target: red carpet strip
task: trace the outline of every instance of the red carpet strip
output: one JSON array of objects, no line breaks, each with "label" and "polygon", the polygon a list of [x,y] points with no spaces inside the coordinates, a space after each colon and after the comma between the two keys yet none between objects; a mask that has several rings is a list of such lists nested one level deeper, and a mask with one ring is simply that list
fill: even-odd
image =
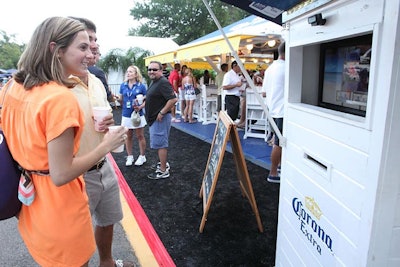
[{"label": "red carpet strip", "polygon": [[125,179],[123,175],[111,154],[108,154],[107,157],[109,161],[112,165],[118,178],[120,189],[126,199],[131,211],[137,222],[157,262],[161,266],[172,267],[176,266],[151,224],[143,209],[130,188]]}]

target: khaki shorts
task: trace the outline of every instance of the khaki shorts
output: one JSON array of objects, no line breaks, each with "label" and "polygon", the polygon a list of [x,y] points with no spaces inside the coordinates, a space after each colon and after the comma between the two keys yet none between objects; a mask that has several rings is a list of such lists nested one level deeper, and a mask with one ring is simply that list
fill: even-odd
[{"label": "khaki shorts", "polygon": [[109,163],[107,159],[103,166],[98,170],[87,171],[84,175],[86,189],[89,199],[89,203],[90,211],[96,225],[101,226],[107,226],[112,225],[120,221],[123,217],[120,198],[120,193],[118,181],[115,173],[110,163]]}]

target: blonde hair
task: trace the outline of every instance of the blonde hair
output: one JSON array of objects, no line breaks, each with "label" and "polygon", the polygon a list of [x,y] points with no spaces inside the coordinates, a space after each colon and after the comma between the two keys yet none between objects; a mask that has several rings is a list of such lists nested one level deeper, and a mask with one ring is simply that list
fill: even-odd
[{"label": "blonde hair", "polygon": [[[133,65],[132,65],[127,68],[133,68],[135,71],[137,75],[137,78],[136,78],[138,82],[142,83],[143,77],[140,70],[137,66]],[[127,82],[127,79],[126,80]]]},{"label": "blonde hair", "polygon": [[[49,82],[54,81],[61,85],[72,87],[77,83],[64,76],[64,68],[58,57],[58,51],[67,49],[76,37],[78,33],[85,30],[85,26],[80,22],[72,18],[56,17],[50,17],[42,22],[36,29],[33,34],[30,41],[22,54],[18,63],[18,70],[14,77],[17,82],[23,84],[26,89],[30,89],[36,86],[44,84]],[[49,46],[53,41],[56,45],[52,51]]]}]

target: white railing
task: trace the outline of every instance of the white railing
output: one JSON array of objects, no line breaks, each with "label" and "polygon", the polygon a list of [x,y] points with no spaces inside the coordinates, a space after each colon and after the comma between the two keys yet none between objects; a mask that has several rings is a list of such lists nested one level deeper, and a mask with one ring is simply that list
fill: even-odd
[{"label": "white railing", "polygon": [[112,94],[114,95],[118,95],[119,93],[120,85],[122,84],[109,84],[109,88]]},{"label": "white railing", "polygon": [[200,104],[199,109],[200,113],[199,114],[199,119],[203,124],[216,123],[217,117],[217,89],[212,86],[211,85],[208,89],[204,84],[202,85],[201,86],[201,99],[199,103]]}]

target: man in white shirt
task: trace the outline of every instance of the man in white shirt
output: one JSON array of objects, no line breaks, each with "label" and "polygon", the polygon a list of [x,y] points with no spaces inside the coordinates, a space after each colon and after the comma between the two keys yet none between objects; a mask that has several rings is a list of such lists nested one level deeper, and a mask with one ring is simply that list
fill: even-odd
[{"label": "man in white shirt", "polygon": [[233,61],[231,65],[231,70],[227,72],[224,76],[223,83],[223,90],[225,90],[225,107],[229,116],[234,122],[238,117],[240,105],[240,87],[242,86],[242,82],[240,76],[238,75],[241,71],[236,61]]},{"label": "man in white shirt", "polygon": [[[285,42],[282,42],[278,48],[279,57],[271,65],[265,72],[262,90],[266,92],[267,102],[268,109],[271,116],[274,120],[280,132],[282,133],[283,127],[284,105],[284,92],[285,70]],[[276,183],[280,183],[280,176],[278,172],[278,167],[281,162],[281,155],[282,149],[279,145],[279,139],[276,134],[275,137],[274,144],[271,153],[271,169],[266,181]]]}]

